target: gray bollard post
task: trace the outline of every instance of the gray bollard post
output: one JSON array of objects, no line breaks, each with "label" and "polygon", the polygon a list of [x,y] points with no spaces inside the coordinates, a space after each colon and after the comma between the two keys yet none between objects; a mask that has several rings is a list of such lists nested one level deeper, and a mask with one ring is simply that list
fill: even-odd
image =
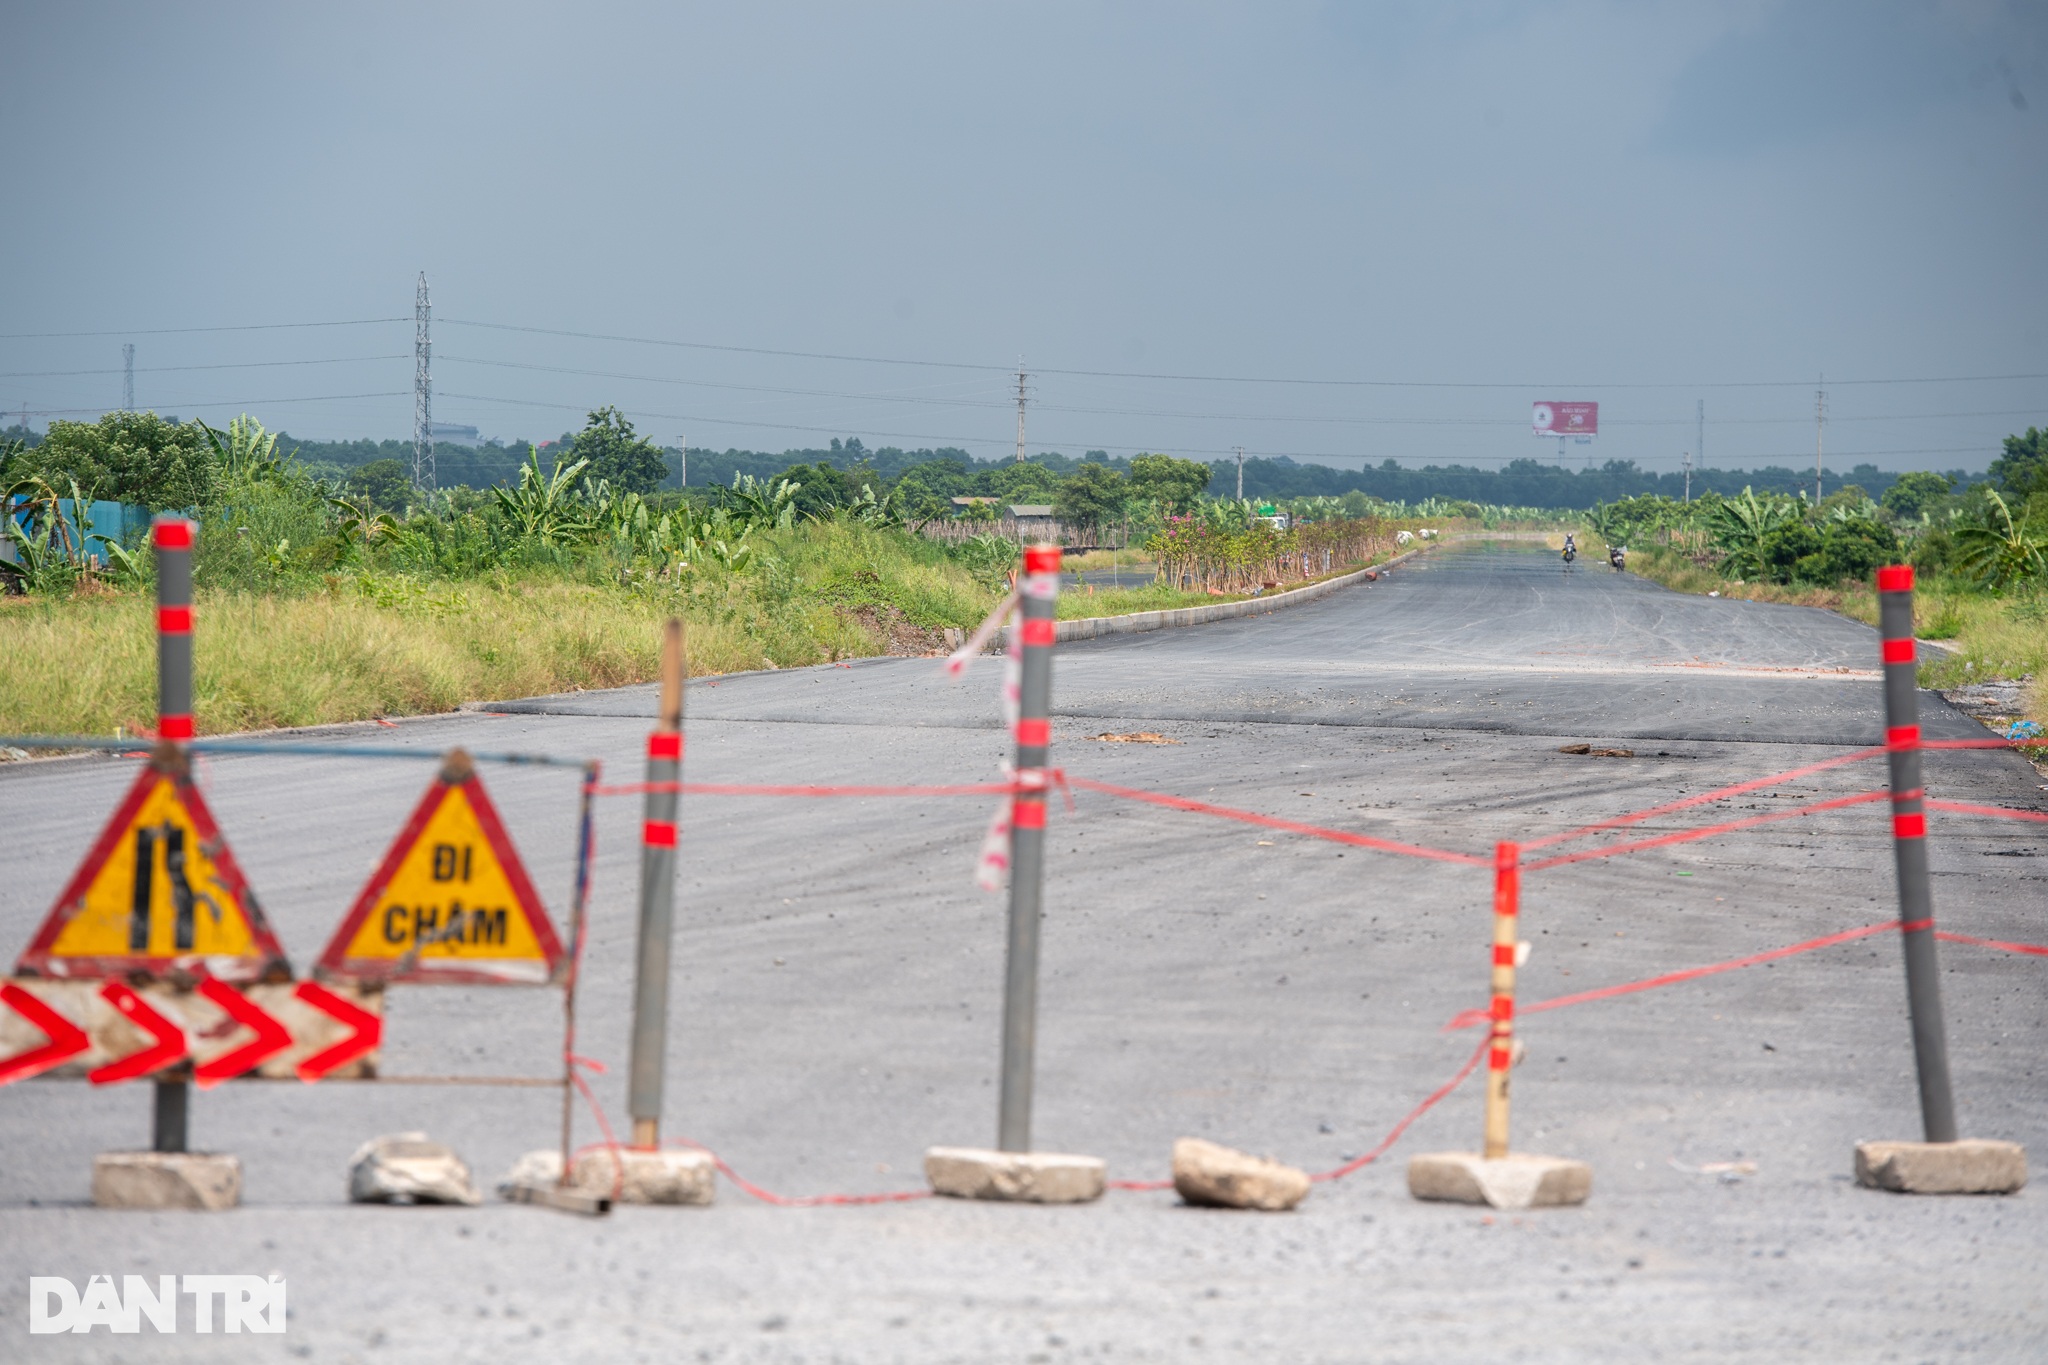
[{"label": "gray bollard post", "polygon": [[1880,568],[1878,575],[1885,705],[1894,844],[1907,992],[1926,1142],[1955,1142],[1957,1130],[1946,1046],[1927,852],[1913,616],[1914,570],[1909,565]]},{"label": "gray bollard post", "polygon": [[[193,714],[192,557],[196,528],[192,521],[168,513],[157,518],[151,527],[157,578],[157,622],[159,638],[158,738],[177,747],[195,737]],[[189,1074],[158,1079],[154,1085],[153,1148],[159,1152],[181,1153],[188,1150]]]},{"label": "gray bollard post", "polygon": [[1061,551],[1057,545],[1039,545],[1025,549],[1019,629],[1021,660],[1019,718],[1016,728],[1016,791],[1012,806],[1011,894],[1006,967],[998,1151],[1030,1152],[1039,950],[1042,909],[1051,672]]},{"label": "gray bollard post", "polygon": [[628,1109],[633,1122],[633,1147],[658,1148],[663,1096],[677,839],[677,814],[682,751],[682,724],[686,668],[682,623],[672,617],[666,624],[662,651],[659,711],[656,728],[649,736],[644,805],[640,916],[629,1077]]}]

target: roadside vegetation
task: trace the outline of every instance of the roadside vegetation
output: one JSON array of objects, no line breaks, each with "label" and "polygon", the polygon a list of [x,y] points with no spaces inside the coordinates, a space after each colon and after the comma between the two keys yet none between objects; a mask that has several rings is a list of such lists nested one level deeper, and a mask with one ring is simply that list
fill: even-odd
[{"label": "roadside vegetation", "polygon": [[1875,625],[1874,571],[1884,564],[1911,563],[1916,567],[1916,634],[1950,646],[1942,652],[1927,651],[1920,669],[1923,685],[1946,688],[1997,680],[2022,682],[2025,720],[2048,727],[2048,430],[2034,428],[2007,439],[1986,480],[1964,487],[1949,475],[1909,472],[1891,483],[1880,502],[1851,484],[1820,500],[1745,490],[1734,497],[1709,494],[1686,503],[1663,497],[1638,497],[1597,506],[1583,519],[1588,542],[1627,546],[1629,568],[1678,591],[1823,607]]},{"label": "roadside vegetation", "polygon": [[[513,479],[486,489],[415,490],[397,460],[374,461],[337,480],[300,461],[252,417],[219,429],[123,411],[90,423],[55,422],[41,443],[0,447],[1,534],[13,552],[0,571],[0,733],[144,734],[154,718],[153,562],[141,516],[118,528],[95,523],[95,506],[184,511],[201,522],[195,557],[197,723],[204,734],[446,711],[466,701],[621,685],[654,677],[659,620],[682,615],[695,674],[799,666],[867,655],[939,653],[949,630],[971,630],[1010,588],[1019,544],[993,532],[942,542],[919,532],[957,510],[929,470],[890,481],[826,464],[793,467],[770,479],[737,474],[728,487],[661,493],[661,454],[614,409],[601,408],[550,457],[532,448]],[[1149,570],[1149,580],[1063,593],[1062,618],[1176,607],[1295,586],[1392,556],[1402,536],[1553,519],[1533,510],[1444,503],[1383,504],[1356,493],[1277,505],[1208,497],[1210,467],[1161,454],[1133,459],[1128,473],[1087,461],[1043,491],[1065,525],[1133,548],[1101,554]]]}]

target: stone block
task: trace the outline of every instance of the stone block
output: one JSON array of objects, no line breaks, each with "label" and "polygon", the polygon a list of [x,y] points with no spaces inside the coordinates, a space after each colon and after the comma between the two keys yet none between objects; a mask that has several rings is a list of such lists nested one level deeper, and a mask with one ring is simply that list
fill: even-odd
[{"label": "stone block", "polygon": [[370,1203],[478,1205],[482,1200],[468,1166],[450,1149],[419,1131],[376,1137],[362,1145],[350,1159],[349,1198],[352,1203]]},{"label": "stone block", "polygon": [[926,1152],[923,1166],[933,1192],[949,1197],[1032,1203],[1081,1203],[1098,1199],[1105,1190],[1106,1164],[1100,1159],[1079,1155],[1035,1152],[1018,1153],[934,1146]]},{"label": "stone block", "polygon": [[1409,1161],[1408,1182],[1411,1195],[1417,1199],[1489,1205],[1496,1208],[1517,1209],[1583,1204],[1591,1192],[1592,1176],[1590,1165],[1576,1160],[1517,1153],[1491,1160],[1475,1153],[1451,1152],[1419,1155]]},{"label": "stone block", "polygon": [[[620,1203],[706,1206],[715,1202],[716,1163],[708,1153],[692,1150],[622,1148],[585,1151],[573,1157],[569,1187],[584,1195]],[[536,1188],[557,1186],[561,1168],[559,1152],[550,1150],[525,1153],[499,1185],[501,1195],[519,1187]]]},{"label": "stone block", "polygon": [[2026,1153],[2019,1143],[1994,1140],[1967,1139],[1948,1143],[1878,1141],[1859,1143],[1855,1150],[1855,1176],[1860,1185],[1898,1192],[1937,1194],[2014,1193],[2027,1183]]},{"label": "stone block", "polygon": [[1254,1156],[1198,1138],[1177,1139],[1172,1150],[1173,1186],[1184,1201],[1190,1205],[1280,1211],[1295,1208],[1310,1192],[1310,1179],[1305,1172],[1272,1159]]},{"label": "stone block", "polygon": [[239,1158],[231,1154],[197,1153],[113,1152],[95,1156],[92,1183],[93,1203],[101,1208],[226,1210],[237,1206],[240,1201],[242,1179]]}]

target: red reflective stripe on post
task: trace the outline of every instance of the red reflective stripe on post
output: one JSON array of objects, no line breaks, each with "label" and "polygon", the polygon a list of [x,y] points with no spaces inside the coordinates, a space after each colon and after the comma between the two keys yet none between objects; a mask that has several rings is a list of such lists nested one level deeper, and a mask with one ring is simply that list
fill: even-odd
[{"label": "red reflective stripe on post", "polygon": [[1491,1050],[1489,1056],[1489,1071],[1505,1071],[1510,1069],[1512,1064],[1512,1050],[1508,1048],[1496,1047]]},{"label": "red reflective stripe on post", "polygon": [[188,740],[195,737],[194,719],[189,715],[164,715],[159,718],[158,737],[167,740]]},{"label": "red reflective stripe on post", "polygon": [[1025,569],[1027,573],[1055,573],[1061,570],[1062,552],[1059,546],[1033,546],[1027,548],[1024,555]]},{"label": "red reflective stripe on post", "polygon": [[1495,944],[1493,950],[1493,965],[1511,967],[1515,965],[1516,949],[1513,945]]},{"label": "red reflective stripe on post", "polygon": [[1046,807],[1042,799],[1019,799],[1014,802],[1012,822],[1014,829],[1044,829],[1046,822]]},{"label": "red reflective stripe on post", "polygon": [[682,735],[678,733],[655,732],[649,735],[647,756],[651,760],[680,760],[682,748]]},{"label": "red reflective stripe on post", "polygon": [[1016,723],[1015,732],[1016,742],[1021,746],[1047,746],[1050,742],[1050,720],[1045,718],[1023,718]]},{"label": "red reflective stripe on post", "polygon": [[161,634],[190,634],[193,626],[192,608],[188,605],[158,607],[158,629]]},{"label": "red reflective stripe on post", "polygon": [[[1491,999],[1490,1016],[1494,1021],[1505,1022],[1511,1020],[1513,1015],[1513,1001],[1511,996],[1496,995]],[[1509,947],[1508,951],[1512,955],[1513,949]]]},{"label": "red reflective stripe on post", "polygon": [[1027,619],[1022,622],[1021,641],[1024,646],[1052,646],[1055,642],[1055,622],[1049,619]]},{"label": "red reflective stripe on post", "polygon": [[1888,727],[1886,740],[1887,748],[1910,748],[1920,745],[1921,735],[1920,726],[1912,726]]},{"label": "red reflective stripe on post", "polygon": [[1896,814],[1893,819],[1895,837],[1901,839],[1924,838],[1926,833],[1926,819],[1923,813]]},{"label": "red reflective stripe on post", "polygon": [[192,523],[184,520],[164,520],[154,524],[152,530],[154,547],[160,550],[190,550],[192,546]]},{"label": "red reflective stripe on post", "polygon": [[1911,565],[1881,567],[1877,574],[1877,587],[1880,592],[1911,592],[1915,586],[1915,571]]},{"label": "red reflective stripe on post", "polygon": [[677,843],[677,826],[674,822],[649,820],[643,822],[643,843],[648,846],[659,847],[675,847]]},{"label": "red reflective stripe on post", "polygon": [[1914,662],[1916,657],[1914,640],[1909,638],[1895,640],[1889,639],[1882,641],[1882,659],[1885,664],[1901,664]]}]

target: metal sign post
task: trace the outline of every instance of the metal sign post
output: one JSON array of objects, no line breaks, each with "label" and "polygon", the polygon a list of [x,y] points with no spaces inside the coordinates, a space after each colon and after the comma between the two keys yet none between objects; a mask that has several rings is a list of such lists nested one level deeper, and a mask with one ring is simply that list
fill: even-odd
[{"label": "metal sign post", "polygon": [[1059,546],[1039,545],[1026,549],[1018,629],[1021,655],[1019,714],[1016,729],[1015,792],[1012,810],[1011,887],[1005,989],[998,1151],[1030,1152],[1030,1139],[1039,953],[1042,911],[1051,671],[1061,554]]},{"label": "metal sign post", "polygon": [[[158,739],[178,747],[195,736],[193,715],[192,556],[196,528],[194,522],[172,515],[159,516],[151,527],[157,574],[159,654]],[[154,1083],[153,1150],[179,1154],[188,1150],[190,1075],[165,1075]]]},{"label": "metal sign post", "polygon": [[658,1148],[663,1096],[677,836],[676,818],[682,754],[682,724],[686,668],[682,622],[671,617],[664,632],[658,722],[649,738],[643,818],[643,847],[638,948],[629,1073],[629,1113],[633,1121],[633,1146],[641,1148]]},{"label": "metal sign post", "polygon": [[1907,565],[1880,569],[1878,579],[1892,819],[1906,981],[1925,1137],[1928,1142],[1954,1142],[1957,1132],[1945,1037],[1927,852],[1913,616],[1914,569]]}]

